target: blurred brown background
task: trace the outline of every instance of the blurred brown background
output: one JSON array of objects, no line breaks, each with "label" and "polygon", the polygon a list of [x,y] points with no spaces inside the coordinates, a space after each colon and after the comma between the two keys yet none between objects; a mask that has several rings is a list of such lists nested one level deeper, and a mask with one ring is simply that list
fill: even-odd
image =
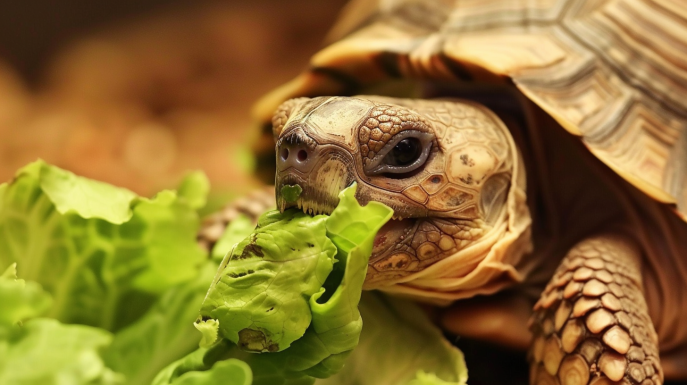
[{"label": "blurred brown background", "polygon": [[249,150],[251,135],[250,107],[258,97],[296,75],[307,63],[309,56],[317,50],[345,0],[228,0],[224,1],[156,0],[64,0],[57,2],[42,0],[8,1],[0,5],[0,182],[10,179],[17,169],[38,157],[79,174],[129,188],[143,195],[174,186],[188,169],[202,169],[209,175],[215,193],[224,196],[242,193],[254,187]]}]

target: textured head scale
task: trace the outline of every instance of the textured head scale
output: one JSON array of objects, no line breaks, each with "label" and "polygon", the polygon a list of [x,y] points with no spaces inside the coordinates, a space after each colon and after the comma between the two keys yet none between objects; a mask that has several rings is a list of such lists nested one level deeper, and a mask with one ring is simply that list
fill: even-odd
[{"label": "textured head scale", "polygon": [[[295,206],[313,214],[331,212],[337,203],[339,191],[354,182],[358,183],[357,198],[361,203],[379,201],[393,208],[395,220],[379,232],[372,255],[367,279],[368,287],[386,286],[406,280],[445,259],[467,251],[471,256],[471,263],[460,265],[463,272],[475,270],[489,251],[487,246],[475,247],[485,241],[491,247],[507,229],[516,190],[521,192],[523,202],[517,207],[524,208],[524,184],[515,146],[505,125],[489,110],[478,104],[462,101],[430,101],[361,96],[357,97],[334,97],[304,98],[289,100],[278,109],[273,120],[274,134],[277,141],[277,166],[276,187],[278,207],[282,209]],[[304,190],[296,202],[289,202],[281,196],[282,186],[299,184]]]}]

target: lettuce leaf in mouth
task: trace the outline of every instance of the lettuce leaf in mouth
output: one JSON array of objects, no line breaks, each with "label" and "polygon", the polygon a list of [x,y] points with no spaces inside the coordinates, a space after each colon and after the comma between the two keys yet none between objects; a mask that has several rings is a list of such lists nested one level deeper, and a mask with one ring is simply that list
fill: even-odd
[{"label": "lettuce leaf in mouth", "polygon": [[[245,362],[251,370],[253,385],[288,385],[325,384],[464,385],[467,376],[461,353],[444,339],[439,329],[432,325],[420,308],[407,301],[388,298],[381,294],[366,294],[361,302],[362,289],[376,232],[393,216],[390,208],[374,202],[361,207],[355,198],[355,185],[341,193],[339,204],[330,216],[309,217],[299,211],[269,212],[262,217],[256,230],[228,253],[220,267],[201,309],[201,316],[196,325],[203,335],[204,344],[199,350],[169,366],[158,375],[152,384],[207,384],[212,372],[227,370],[225,362]],[[284,338],[286,326],[293,328],[289,339]],[[225,384],[243,384],[244,377],[234,382],[227,380]],[[280,274],[288,274],[288,279],[278,280]],[[268,273],[257,275],[263,269],[273,269]],[[202,380],[198,373],[206,373]]]},{"label": "lettuce leaf in mouth", "polygon": [[[374,202],[362,207],[355,198],[355,185],[341,193],[339,205],[330,216],[322,215],[311,217],[297,210],[271,211],[262,216],[255,231],[230,251],[222,263],[203,303],[198,327],[209,344],[216,332],[220,339],[200,350],[195,361],[181,360],[157,377],[155,383],[169,383],[183,377],[184,373],[209,369],[208,364],[223,359],[233,358],[242,360],[253,368],[253,384],[312,383],[316,377],[327,377],[340,370],[346,358],[357,344],[363,326],[358,306],[375,234],[392,217],[393,211],[385,205]],[[200,363],[196,368],[188,362]],[[251,354],[256,351],[269,353]]]},{"label": "lettuce leaf in mouth", "polygon": [[309,299],[320,291],[335,262],[336,247],[326,236],[326,216],[322,215],[313,218],[300,211],[289,210],[282,214],[277,211],[268,212],[260,217],[256,230],[225,257],[203,303],[199,312],[204,319],[214,319],[218,322],[221,335],[246,350],[258,352],[285,350],[295,340],[302,337],[311,320],[311,312],[309,308]]},{"label": "lettuce leaf in mouth", "polygon": [[[352,186],[340,194],[340,204],[330,216],[320,215],[313,217],[294,209],[283,212],[271,211],[262,215],[254,232],[235,247],[224,259],[201,307],[199,327],[212,334],[217,327],[221,336],[247,351],[258,352],[281,352],[304,335],[309,328],[326,341],[340,331],[357,336],[346,343],[333,349],[337,354],[355,347],[360,327],[360,318],[357,307],[375,234],[391,217],[394,211],[379,203],[373,203],[361,208],[354,196],[356,187]],[[336,263],[338,273],[330,276]]]}]

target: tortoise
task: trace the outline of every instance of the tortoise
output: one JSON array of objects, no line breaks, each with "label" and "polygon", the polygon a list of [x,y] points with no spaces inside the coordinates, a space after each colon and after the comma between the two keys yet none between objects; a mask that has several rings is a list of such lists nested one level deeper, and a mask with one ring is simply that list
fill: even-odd
[{"label": "tortoise", "polygon": [[[264,128],[261,144],[264,169],[276,171],[276,204],[281,210],[295,206],[309,213],[329,213],[337,203],[337,193],[354,181],[359,185],[356,196],[360,202],[379,201],[395,209],[394,219],[378,233],[366,280],[366,287],[438,304],[454,304],[442,313],[440,323],[450,331],[519,348],[529,347],[530,384],[662,384],[665,378],[687,379],[687,150],[687,5],[677,0],[460,0],[353,0],[327,38],[330,44],[313,56],[309,67],[292,81],[263,98],[254,109]],[[202,243],[214,243],[220,228],[239,211],[257,214],[271,199],[257,193],[212,218],[200,235]],[[288,202],[281,194],[282,186],[299,184],[304,190],[296,202]]]}]

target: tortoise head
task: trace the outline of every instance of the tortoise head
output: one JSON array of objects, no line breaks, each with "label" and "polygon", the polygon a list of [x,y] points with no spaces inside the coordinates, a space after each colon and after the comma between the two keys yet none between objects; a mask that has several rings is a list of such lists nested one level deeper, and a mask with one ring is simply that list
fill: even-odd
[{"label": "tortoise head", "polygon": [[[485,107],[470,102],[410,100],[375,97],[320,97],[293,99],[281,105],[272,119],[277,155],[276,193],[279,210],[297,206],[309,214],[330,213],[337,204],[339,191],[357,181],[356,197],[361,204],[376,200],[394,209],[394,219],[382,228],[376,237],[366,280],[367,289],[396,283],[478,243],[508,218],[507,202],[513,178],[516,149],[505,125]],[[479,256],[459,267],[467,274],[481,262]],[[285,193],[292,185],[299,185],[303,190],[298,197]]]}]

